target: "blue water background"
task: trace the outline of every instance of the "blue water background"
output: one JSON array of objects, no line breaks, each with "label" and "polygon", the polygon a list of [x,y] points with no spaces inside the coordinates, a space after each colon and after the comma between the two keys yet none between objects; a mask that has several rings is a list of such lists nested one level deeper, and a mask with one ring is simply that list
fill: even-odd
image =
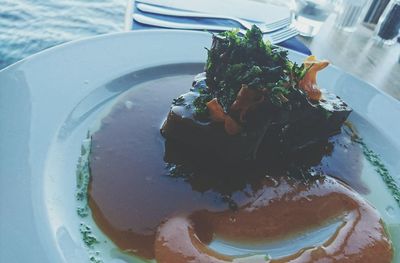
[{"label": "blue water background", "polygon": [[0,69],[5,67],[19,60],[44,49],[69,41],[85,37],[101,34],[122,31],[124,27],[124,16],[126,5],[128,0],[21,0],[0,0]]}]

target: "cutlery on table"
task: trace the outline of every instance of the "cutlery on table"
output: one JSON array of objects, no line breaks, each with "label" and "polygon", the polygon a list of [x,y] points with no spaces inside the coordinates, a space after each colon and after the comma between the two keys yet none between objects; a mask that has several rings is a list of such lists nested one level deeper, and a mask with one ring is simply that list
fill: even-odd
[{"label": "cutlery on table", "polygon": [[[203,13],[173,9],[166,7],[138,2],[135,7],[142,12],[155,14],[168,16],[183,17],[197,18],[218,19],[229,20],[237,22],[245,28],[250,29],[254,23],[248,21],[237,17],[220,15]],[[292,18],[288,17],[281,20],[276,21],[271,23],[265,24],[256,23],[257,25],[263,33],[269,33],[289,26]]]},{"label": "cutlery on table", "polygon": [[[197,23],[188,23],[176,22],[168,21],[157,18],[151,17],[136,13],[133,14],[133,19],[137,22],[148,25],[159,27],[175,29],[194,30],[224,31],[233,29],[233,27],[216,25],[205,24]],[[297,31],[293,26],[289,26],[284,28],[281,28],[281,30],[270,33],[264,34],[264,39],[269,40],[272,44],[276,44],[284,41],[298,35]],[[244,34],[246,30],[239,29],[239,32]]]}]

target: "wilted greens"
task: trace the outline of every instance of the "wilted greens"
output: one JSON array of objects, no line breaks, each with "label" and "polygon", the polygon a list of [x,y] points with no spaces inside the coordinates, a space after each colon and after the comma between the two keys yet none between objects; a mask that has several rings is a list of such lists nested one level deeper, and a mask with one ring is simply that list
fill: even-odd
[{"label": "wilted greens", "polygon": [[212,98],[216,98],[227,113],[229,109],[235,99],[243,83],[252,89],[258,89],[268,94],[270,99],[274,104],[279,105],[288,101],[287,97],[296,87],[299,80],[304,76],[306,69],[288,60],[286,51],[263,40],[261,30],[254,25],[251,30],[248,30],[244,36],[237,31],[227,31],[213,36],[213,42],[211,47],[208,51],[208,57],[205,70],[207,78],[207,89],[201,91],[202,94],[196,100],[194,104],[199,114],[203,114],[207,112],[207,108],[205,104]]}]

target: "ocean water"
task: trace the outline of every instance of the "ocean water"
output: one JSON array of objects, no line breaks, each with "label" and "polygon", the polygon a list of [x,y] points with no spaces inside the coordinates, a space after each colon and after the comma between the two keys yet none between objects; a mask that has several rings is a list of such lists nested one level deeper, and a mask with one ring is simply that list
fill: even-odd
[{"label": "ocean water", "polygon": [[30,55],[50,47],[69,41],[100,34],[122,31],[124,26],[124,16],[127,0],[24,0],[0,0],[0,69],[9,65]]}]

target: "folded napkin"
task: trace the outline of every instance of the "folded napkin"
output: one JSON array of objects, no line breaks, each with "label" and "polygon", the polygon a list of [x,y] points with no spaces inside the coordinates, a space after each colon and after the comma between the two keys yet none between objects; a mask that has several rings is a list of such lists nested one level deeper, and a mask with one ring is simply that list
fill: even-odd
[{"label": "folded napkin", "polygon": [[[177,0],[164,0],[161,2],[158,0],[144,0],[140,1],[152,4],[166,6],[173,9],[181,9],[191,11],[196,11],[218,14],[223,14],[229,16],[234,16],[243,18],[251,22],[260,23],[260,21],[264,21],[271,22],[287,18],[290,15],[288,9],[284,7],[273,6],[256,2],[248,1],[247,2],[236,0],[223,0],[210,2],[210,0],[193,0],[189,1]],[[167,21],[187,23],[197,23],[217,25],[233,27],[240,27],[240,25],[234,21],[229,20],[217,19],[193,18],[187,18],[168,16],[146,13],[142,12],[136,8],[136,3],[134,2],[133,12],[142,14],[147,16],[161,19]],[[310,50],[296,38],[294,37],[278,44],[280,46],[306,54],[311,54]],[[158,28],[133,21],[132,30],[153,29]],[[218,12],[218,10],[223,10],[225,11]]]}]

